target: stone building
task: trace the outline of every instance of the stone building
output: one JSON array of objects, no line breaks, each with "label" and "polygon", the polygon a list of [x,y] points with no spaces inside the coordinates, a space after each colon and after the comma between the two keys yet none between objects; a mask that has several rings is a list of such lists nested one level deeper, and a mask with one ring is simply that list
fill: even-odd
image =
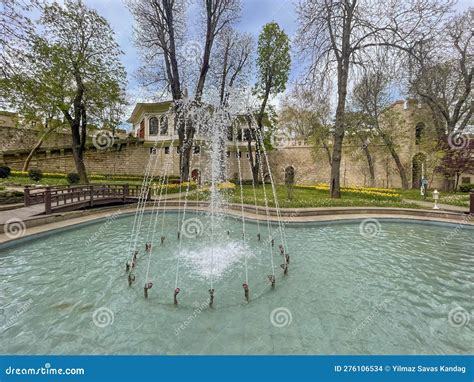
[{"label": "stone building", "polygon": [[[123,132],[120,139],[113,140],[105,147],[94,146],[93,135],[86,146],[85,164],[90,174],[119,175],[143,175],[151,156],[158,155],[157,165],[153,170],[154,175],[161,175],[168,164],[167,173],[172,176],[179,176],[178,136],[169,111],[170,102],[157,103],[140,103],[136,105],[128,122],[132,124],[132,132],[128,137]],[[446,180],[434,172],[440,158],[435,149],[435,130],[427,108],[412,101],[397,101],[387,110],[382,121],[384,128],[393,138],[395,147],[407,176],[410,187],[418,188],[422,172],[428,179],[431,187],[443,189],[447,187]],[[303,140],[276,141],[272,150],[268,152],[268,161],[275,181],[283,184],[285,169],[292,167],[295,171],[296,183],[303,184],[328,183],[330,176],[330,164],[324,149]],[[383,142],[376,140],[368,144],[374,165],[375,181],[371,182],[368,163],[360,143],[346,136],[341,164],[341,185],[346,186],[367,186],[401,188],[401,179],[394,161]],[[46,172],[57,172],[66,173],[75,171],[69,135],[65,131],[54,134],[48,138],[32,160],[30,168],[39,168]],[[0,119],[0,165],[5,164],[19,171],[36,139],[29,129],[23,129],[4,122]],[[243,122],[234,141],[230,135],[226,144],[226,174],[228,179],[237,179],[240,172],[244,180],[252,179],[248,158],[247,144],[243,139],[246,127]],[[208,178],[207,170],[210,157],[210,150],[205,140],[197,134],[193,145],[191,165],[192,178],[206,182]],[[474,182],[474,174],[463,174],[462,182]]]},{"label": "stone building", "polygon": [[[159,162],[165,167],[169,155],[173,156],[170,160],[171,166],[169,173],[174,176],[179,176],[179,140],[177,128],[174,124],[173,112],[170,110],[171,102],[162,102],[158,103],[137,103],[128,121],[132,126],[132,134],[139,140],[145,142],[144,146],[149,148],[149,154],[160,155]],[[251,173],[248,161],[247,143],[243,138],[247,128],[243,122],[235,127],[236,131],[229,130],[226,134],[225,166],[226,178],[231,179],[239,179],[241,173],[243,179],[250,179]],[[206,138],[198,133],[194,137],[191,159],[191,175],[194,180],[206,181],[209,177],[210,166],[209,166],[211,151]]]}]

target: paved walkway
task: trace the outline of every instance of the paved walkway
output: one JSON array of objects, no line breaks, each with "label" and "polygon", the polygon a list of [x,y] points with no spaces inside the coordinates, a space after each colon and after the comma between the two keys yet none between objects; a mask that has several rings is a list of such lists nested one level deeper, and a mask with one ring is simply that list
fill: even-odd
[{"label": "paved walkway", "polygon": [[[465,213],[469,212],[469,208],[467,207],[456,206],[444,204],[438,204],[438,205],[441,211],[442,210],[452,212],[458,212]],[[408,202],[417,204],[422,207],[429,209],[432,209],[434,205],[434,202],[425,201],[409,199],[404,199],[405,202]]]}]

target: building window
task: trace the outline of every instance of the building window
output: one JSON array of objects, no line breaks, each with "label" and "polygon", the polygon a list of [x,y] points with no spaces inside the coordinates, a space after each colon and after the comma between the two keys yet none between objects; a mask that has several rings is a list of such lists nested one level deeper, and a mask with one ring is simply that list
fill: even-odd
[{"label": "building window", "polygon": [[243,139],[242,135],[242,131],[243,130],[239,129],[237,131],[237,141],[242,141]]},{"label": "building window", "polygon": [[194,146],[193,151],[194,154],[199,154],[200,152],[200,146]]},{"label": "building window", "polygon": [[177,154],[181,153],[180,152],[180,146],[177,146]]},{"label": "building window", "polygon": [[470,184],[471,182],[471,178],[469,177],[462,177],[461,183],[464,184]]},{"label": "building window", "polygon": [[168,135],[168,117],[166,116],[162,116],[160,119],[160,135]]},{"label": "building window", "polygon": [[417,144],[417,145],[421,143],[421,141],[423,134],[425,126],[424,123],[421,122],[416,125],[415,138],[415,144]]},{"label": "building window", "polygon": [[156,117],[152,117],[149,121],[149,135],[151,136],[158,135],[158,120]]},{"label": "building window", "polygon": [[150,147],[150,155],[156,155],[157,151],[156,147]]},{"label": "building window", "polygon": [[230,158],[230,151],[227,151],[226,153],[226,157],[229,158]]},{"label": "building window", "polygon": [[165,147],[164,150],[165,154],[169,154],[170,152],[170,147]]},{"label": "building window", "polygon": [[236,154],[236,158],[241,158],[241,154],[243,154],[239,151],[237,151]]},{"label": "building window", "polygon": [[248,160],[250,157],[249,153],[247,151],[246,156]]}]

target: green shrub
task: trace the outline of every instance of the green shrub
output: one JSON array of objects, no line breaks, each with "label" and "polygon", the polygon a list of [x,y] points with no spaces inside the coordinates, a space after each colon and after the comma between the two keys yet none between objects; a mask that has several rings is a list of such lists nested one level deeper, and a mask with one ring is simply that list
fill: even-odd
[{"label": "green shrub", "polygon": [[1,166],[0,169],[0,178],[8,178],[10,176],[11,170],[8,166]]},{"label": "green shrub", "polygon": [[36,182],[40,181],[43,177],[43,174],[41,170],[37,169],[31,169],[28,174],[29,178]]},{"label": "green shrub", "polygon": [[471,192],[469,191],[474,190],[474,184],[472,183],[465,183],[467,184],[462,184],[459,186],[459,190],[462,192]]},{"label": "green shrub", "polygon": [[78,184],[80,182],[80,178],[79,174],[75,173],[69,173],[66,178],[69,184]]}]

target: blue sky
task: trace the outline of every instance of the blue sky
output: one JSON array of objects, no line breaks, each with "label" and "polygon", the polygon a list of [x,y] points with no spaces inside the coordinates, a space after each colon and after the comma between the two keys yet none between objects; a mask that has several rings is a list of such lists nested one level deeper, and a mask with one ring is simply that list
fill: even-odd
[{"label": "blue sky", "polygon": [[[132,41],[134,19],[122,1],[123,0],[84,0],[88,5],[96,9],[103,16],[108,20],[115,32],[120,45],[125,54],[122,58],[128,74],[128,90],[131,95],[137,94],[139,85],[134,75],[140,64],[140,56]],[[250,33],[257,39],[262,27],[267,23],[273,21],[277,22],[292,39],[297,28],[296,6],[298,0],[242,0],[242,15],[240,20],[236,26],[237,29]],[[466,10],[471,4],[471,0],[458,0],[457,5],[454,7],[458,10]],[[300,68],[293,55],[292,69],[290,79],[291,80],[296,78]],[[190,0],[195,3],[200,0]],[[139,101],[140,99],[132,100],[132,102]]]},{"label": "blue sky", "polygon": [[[132,94],[138,87],[134,74],[140,65],[140,56],[132,41],[134,19],[121,0],[84,0],[88,5],[94,8],[109,21],[116,34],[118,42],[125,53],[122,60],[127,70],[129,83],[129,90]],[[242,0],[242,16],[235,28],[252,34],[257,39],[258,35],[265,24],[271,21],[277,22],[291,38],[295,32],[296,28],[296,20],[295,5],[292,0]]]}]

